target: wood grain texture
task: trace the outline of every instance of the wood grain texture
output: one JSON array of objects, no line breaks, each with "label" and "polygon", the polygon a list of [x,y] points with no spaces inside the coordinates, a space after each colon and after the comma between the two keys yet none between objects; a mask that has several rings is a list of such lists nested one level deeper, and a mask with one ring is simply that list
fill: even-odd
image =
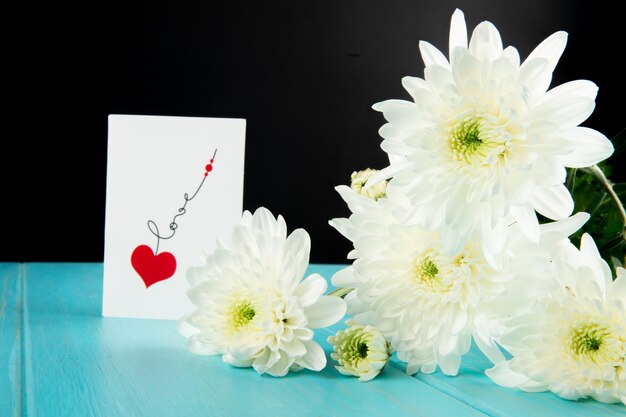
[{"label": "wood grain texture", "polygon": [[[341,377],[331,365],[319,373],[305,371],[282,378],[258,375],[251,370],[234,368],[223,363],[219,357],[196,356],[186,351],[184,339],[178,335],[173,321],[163,321],[101,318],[102,265],[97,264],[32,264],[25,267],[24,306],[25,415],[30,416],[126,416],[331,416],[382,415],[405,416],[484,416],[473,408],[394,368],[372,383],[363,384],[354,379]],[[317,339],[329,352],[329,347],[325,340],[331,331],[318,332]]]},{"label": "wood grain texture", "polygon": [[21,281],[20,266],[16,264],[0,264],[0,416],[10,416],[17,417],[21,416],[22,370],[22,353],[21,348],[22,344],[21,331]]},{"label": "wood grain texture", "polygon": [[515,389],[500,387],[487,378],[484,374],[484,370],[493,366],[476,347],[472,346],[470,352],[463,358],[462,367],[457,377],[447,377],[439,372],[430,375],[418,374],[416,378],[481,411],[488,415],[496,417],[560,416],[575,417],[590,417],[594,416],[611,417],[626,417],[626,408],[621,404],[605,404],[592,400],[570,401],[562,399],[551,392],[527,393]]},{"label": "wood grain texture", "polygon": [[[583,417],[601,416],[606,417],[626,417],[626,407],[620,404],[604,404],[592,400],[570,401],[562,399],[550,392],[534,393],[527,393],[512,389],[499,386],[492,382],[483,372],[492,365],[474,344],[469,353],[463,357],[461,368],[457,377],[449,377],[438,371],[432,374],[417,373],[415,378],[478,410],[487,415],[497,417],[526,417],[533,416],[550,417],[554,416]],[[330,278],[336,270],[333,266],[319,265],[322,269],[322,275]],[[405,364],[396,359],[394,354],[390,362],[391,367],[404,371],[406,368]],[[330,329],[337,331],[343,326],[337,324]]]},{"label": "wood grain texture", "polygon": [[[365,383],[340,375],[330,364],[320,373],[304,371],[281,378],[257,375],[253,370],[230,367],[219,358],[193,355],[185,349],[185,341],[176,331],[176,322],[168,321],[101,318],[102,264],[0,264],[2,283],[2,319],[0,323],[2,369],[0,416],[149,416],[277,416],[513,416],[626,416],[626,408],[621,405],[605,405],[593,401],[573,402],[562,400],[550,393],[529,394],[496,386],[484,376],[483,371],[489,364],[475,348],[465,357],[458,378],[447,377],[439,372],[413,377],[404,374],[404,364],[395,361],[375,380]],[[316,331],[316,340],[321,343],[328,355],[331,349],[325,338],[345,325],[338,323],[330,328]],[[314,265],[308,270],[329,278],[341,266],[329,265]]]}]

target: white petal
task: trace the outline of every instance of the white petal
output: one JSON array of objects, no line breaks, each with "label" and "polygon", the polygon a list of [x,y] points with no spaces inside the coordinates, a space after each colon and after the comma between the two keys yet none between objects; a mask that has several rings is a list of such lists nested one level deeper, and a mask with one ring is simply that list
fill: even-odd
[{"label": "white petal", "polygon": [[451,328],[451,333],[455,335],[459,334],[465,327],[467,323],[468,319],[468,315],[465,309],[461,308],[456,314],[454,314],[453,320]]},{"label": "white petal", "polygon": [[433,90],[438,91],[444,90],[448,85],[453,83],[453,79],[450,70],[445,68],[438,65],[431,65],[433,66],[426,67],[424,71],[426,80],[429,84]]},{"label": "white petal", "polygon": [[519,68],[520,64],[520,58],[519,53],[515,47],[509,46],[503,50],[503,56],[507,58],[511,64],[515,66],[517,68]]},{"label": "white petal", "polygon": [[462,250],[463,246],[467,241],[467,236],[459,232],[459,229],[452,227],[447,227],[441,231],[442,235],[441,239],[443,243],[444,250],[448,253],[456,253]]},{"label": "white petal", "polygon": [[597,96],[598,88],[596,84],[588,80],[575,80],[560,85],[548,91],[537,100],[536,104],[541,104],[553,100],[567,101],[574,97],[585,97],[591,100],[595,100]]},{"label": "white petal", "polygon": [[183,336],[187,338],[195,334],[199,331],[198,327],[194,325],[193,321],[191,320],[192,314],[189,314],[184,317],[178,322],[177,327],[178,332]]},{"label": "white petal", "polygon": [[345,185],[341,185],[334,188],[340,195],[347,204],[350,211],[354,213],[367,210],[375,207],[376,203],[374,200],[367,198],[357,193],[349,187]]},{"label": "white petal", "polygon": [[613,282],[609,291],[607,299],[610,301],[619,301],[624,308],[626,308],[626,273],[620,272],[624,270],[622,267],[621,271],[618,267],[618,276]]},{"label": "white petal", "polygon": [[[403,159],[405,157],[413,151],[407,144],[405,139],[413,133],[390,123],[386,123],[378,130],[381,137],[385,138],[380,145],[381,149],[388,154],[390,163],[392,164]],[[402,132],[400,135],[392,138],[388,135],[394,135],[399,133]]]},{"label": "white petal", "polygon": [[561,94],[547,101],[545,101],[541,104],[533,107],[529,115],[529,121],[536,122],[548,121],[552,123],[556,123],[560,125],[561,129],[567,129],[575,127],[586,120],[593,112],[595,105],[595,101],[585,96],[580,96]]},{"label": "white petal", "polygon": [[480,23],[473,31],[469,44],[469,48],[473,56],[485,56],[492,59],[498,54],[502,53],[503,47],[501,37],[496,27],[490,22],[485,21]]},{"label": "white petal", "polygon": [[255,358],[244,358],[246,359],[236,358],[232,356],[233,355],[227,353],[222,356],[222,360],[226,363],[227,363],[233,366],[240,367],[249,367],[253,365],[254,359]]},{"label": "white petal", "polygon": [[548,69],[549,72],[553,72],[564,50],[567,43],[567,32],[560,31],[551,35],[538,45],[531,53],[521,66],[523,67],[536,58],[542,58],[547,60],[549,64]]},{"label": "white petal", "polygon": [[438,363],[443,373],[450,376],[456,376],[460,367],[461,357],[461,354],[452,353],[446,355],[440,356]]},{"label": "white petal", "polygon": [[421,90],[428,89],[428,85],[422,78],[406,76],[402,78],[402,84],[406,91],[410,94],[412,98],[416,101],[419,96]]},{"label": "white petal", "polygon": [[396,142],[385,146],[390,146],[397,147],[402,145],[407,146],[402,143],[405,139],[413,134],[415,130],[406,129],[402,126],[389,123],[385,123],[379,130],[379,135],[383,138],[388,140],[383,142]]},{"label": "white petal", "polygon": [[189,267],[186,272],[187,279],[191,287],[195,286],[201,282],[207,280],[207,270],[205,266],[198,267]]},{"label": "white petal", "polygon": [[272,214],[267,208],[263,207],[259,207],[253,215],[252,222],[252,227],[256,229],[269,234],[273,234],[274,230],[275,230],[277,225],[277,221]]},{"label": "white petal", "polygon": [[469,54],[467,50],[458,47],[454,52],[455,59],[454,60],[454,66],[452,67],[452,71],[455,82],[458,86],[464,88],[470,85],[478,83],[480,85],[482,78],[482,70],[480,62],[477,58]]},{"label": "white petal", "polygon": [[495,364],[499,363],[505,360],[504,356],[496,344],[492,342],[490,343],[484,343],[481,337],[474,337],[474,340],[477,346],[485,355],[489,361]]},{"label": "white petal", "polygon": [[299,328],[294,330],[294,336],[300,339],[301,341],[310,340],[312,339],[314,335],[313,331],[307,328]]},{"label": "white petal", "polygon": [[292,357],[295,358],[303,356],[306,352],[306,348],[304,344],[301,340],[297,338],[293,338],[290,342],[284,342],[280,344],[280,348],[287,354]]},{"label": "white petal", "polygon": [[535,189],[535,181],[533,180],[533,176],[526,172],[522,171],[515,171],[503,178],[503,184],[502,182],[503,191],[509,204],[518,205],[524,205],[528,203]]},{"label": "white petal", "polygon": [[424,63],[426,67],[436,64],[445,67],[449,67],[449,62],[441,52],[431,44],[425,41],[419,41],[419,47]]},{"label": "white petal", "polygon": [[[403,171],[413,164],[407,158],[403,158],[402,160],[391,165],[377,172],[370,177],[366,184],[364,188],[367,189],[377,183],[388,179],[394,176]],[[367,200],[374,201],[369,199]]]},{"label": "white petal", "polygon": [[546,185],[556,185],[564,183],[566,178],[567,173],[563,165],[560,160],[550,155],[544,155],[536,160],[533,169],[533,175],[537,182]]},{"label": "white petal", "polygon": [[532,97],[536,98],[540,97],[548,88],[552,79],[552,74],[564,50],[567,43],[567,33],[563,32],[555,32],[537,46],[526,59],[522,64],[521,71],[526,71],[526,67],[533,65],[535,61],[544,61],[545,65],[542,70],[534,80],[535,82],[531,84],[527,84]]},{"label": "white petal", "polygon": [[489,378],[497,384],[504,387],[522,387],[532,382],[532,380],[524,375],[518,373],[512,370],[509,365],[509,361],[497,363],[494,367],[486,370],[485,373]]},{"label": "white petal", "polygon": [[279,352],[281,353],[280,359],[270,368],[267,371],[268,374],[277,377],[283,376],[287,374],[289,370],[289,367],[294,363],[294,359],[289,357],[288,355],[283,352]]},{"label": "white petal", "polygon": [[303,276],[308,265],[311,242],[308,233],[303,229],[295,229],[285,241],[284,250],[285,254],[293,254],[302,253],[302,257],[298,259],[299,263],[295,266],[294,275],[294,279],[300,280]]},{"label": "white petal", "polygon": [[[418,108],[414,103],[407,101],[394,99],[392,100],[388,100],[374,104],[372,107],[375,110],[383,113],[385,118],[391,123],[399,125],[405,128],[417,128],[423,125],[420,113],[418,112]],[[419,90],[415,90],[415,98],[416,103],[424,95],[418,95]],[[425,92],[427,90],[421,90]]]},{"label": "white petal", "polygon": [[315,371],[319,371],[325,367],[326,363],[326,357],[324,352],[322,348],[316,342],[312,341],[305,341],[304,344],[306,348],[307,352],[305,355],[295,361],[296,363],[304,368],[309,369]]},{"label": "white petal", "polygon": [[560,136],[554,139],[563,142],[563,148],[571,150],[568,154],[559,155],[559,158],[565,166],[575,168],[588,167],[606,159],[613,153],[614,149],[613,145],[609,139],[598,131],[584,127],[576,127],[558,135]]},{"label": "white petal", "polygon": [[314,304],[327,289],[327,282],[320,274],[312,274],[299,284],[293,294],[299,298],[301,307],[306,307]]},{"label": "white petal", "polygon": [[267,372],[267,370],[276,364],[281,357],[280,352],[272,350],[266,347],[261,355],[257,356],[254,360],[252,365],[256,372],[260,374]]},{"label": "white petal", "polygon": [[605,289],[601,275],[596,274],[592,268],[584,264],[576,269],[575,277],[575,289],[574,291],[577,297],[585,300],[590,303],[596,301],[603,301]]},{"label": "white petal", "polygon": [[[248,361],[255,358],[265,347],[261,342],[249,340],[245,340],[246,339],[245,335],[239,334],[235,336],[235,340],[234,344],[226,347],[227,352],[235,359],[241,361]],[[237,340],[242,338],[243,340]],[[247,366],[251,366],[251,364]]]},{"label": "white petal", "polygon": [[368,372],[359,376],[359,381],[364,382],[370,381],[371,380],[379,374],[381,372],[378,370],[372,370]]},{"label": "white petal", "polygon": [[572,213],[574,206],[573,200],[567,188],[563,185],[551,186],[553,187],[536,188],[533,196],[531,199],[531,203],[537,212],[553,220],[558,220],[566,218]]},{"label": "white petal", "polygon": [[188,338],[187,347],[189,351],[195,354],[202,355],[214,355],[220,353],[218,347],[213,343],[207,340],[203,335],[199,334],[195,334]]},{"label": "white petal", "polygon": [[540,230],[538,220],[535,212],[530,206],[512,206],[510,210],[511,214],[519,224],[522,233],[531,241],[535,243],[539,243],[540,235]]},{"label": "white petal", "polygon": [[581,245],[580,252],[582,257],[581,262],[589,267],[593,270],[594,276],[597,283],[604,294],[612,281],[612,276],[610,268],[606,262],[602,258],[593,239],[589,234],[585,233],[581,239]]},{"label": "white petal", "polygon": [[568,241],[558,246],[557,251],[559,262],[553,262],[553,268],[556,276],[558,276],[561,284],[567,285],[571,288],[575,288],[575,278],[576,274],[575,269],[580,266],[580,251],[570,242]]},{"label": "white petal", "polygon": [[242,215],[241,222],[240,221],[241,224],[249,227],[252,223],[252,214],[249,210],[245,210]]},{"label": "white petal", "polygon": [[[460,336],[456,335],[452,335],[450,331],[450,326],[446,319],[446,323],[437,330],[438,335],[437,348],[437,352],[435,352],[441,356],[444,356],[455,352],[459,341]],[[445,316],[449,317],[449,313]]]},{"label": "white petal", "polygon": [[[250,227],[239,225],[233,231],[231,239],[232,246],[236,252],[239,252],[249,256],[257,258],[261,256],[259,250],[259,242],[256,241],[253,231]],[[233,261],[230,250],[226,250],[217,248],[214,252],[212,256],[215,262],[221,269],[225,269],[232,265]]]},{"label": "white petal", "polygon": [[339,287],[348,287],[350,288],[356,286],[355,284],[359,284],[360,280],[354,277],[354,270],[352,266],[350,266],[336,272],[331,279],[334,286]]},{"label": "white petal", "polygon": [[545,92],[549,86],[552,77],[552,73],[549,69],[550,62],[546,59],[538,58],[531,61],[527,60],[523,66],[520,69],[518,77],[518,82],[527,88],[532,98],[536,98],[541,97]]},{"label": "white petal", "polygon": [[346,305],[343,299],[333,296],[323,296],[313,305],[305,308],[305,315],[307,316],[309,328],[320,328],[329,326],[337,322],[342,319],[346,312]]},{"label": "white petal", "polygon": [[507,57],[502,56],[493,61],[491,67],[490,82],[496,83],[498,85],[502,85],[504,82],[511,85],[516,78],[518,74],[518,70],[510,61]]},{"label": "white petal", "polygon": [[565,219],[554,222],[543,224],[540,227],[542,234],[553,232],[558,233],[563,236],[569,236],[577,231],[589,220],[590,216],[588,213],[582,212],[578,212],[572,216]]},{"label": "white petal", "polygon": [[336,229],[339,233],[350,240],[353,240],[354,238],[352,234],[353,229],[349,220],[345,218],[336,218],[329,221],[329,225]]},{"label": "white petal", "polygon": [[[419,364],[420,368],[419,371],[425,374],[429,374],[433,373],[436,369],[436,362],[432,361],[432,362],[423,363]],[[407,371],[408,373],[408,369],[407,367]]]},{"label": "white petal", "polygon": [[420,364],[412,362],[408,362],[406,368],[406,372],[408,375],[412,375],[420,371]]},{"label": "white petal", "polygon": [[[498,263],[493,254],[499,254],[506,240],[507,230],[502,223],[502,219],[497,219],[491,209],[489,205],[483,205],[480,215],[480,225],[481,231],[483,252],[490,264],[496,267]],[[496,224],[492,226],[492,220],[497,220]]]},{"label": "white petal", "polygon": [[187,291],[187,295],[190,300],[194,305],[199,306],[210,304],[216,292],[220,287],[219,281],[215,280],[207,280],[200,283]]},{"label": "white petal", "polygon": [[339,373],[343,374],[341,375],[354,376],[358,376],[358,374],[354,371],[347,369],[342,366],[335,366],[335,367]]},{"label": "white petal", "polygon": [[290,367],[289,370],[293,372],[298,372],[305,368],[299,365],[294,362]]},{"label": "white petal", "polygon": [[466,48],[468,47],[467,30],[463,12],[457,8],[452,16],[451,21],[450,27],[449,44],[449,56],[452,57],[454,48],[459,46]]},{"label": "white petal", "polygon": [[464,186],[459,186],[450,190],[451,195],[446,205],[445,210],[445,219],[446,223],[452,226],[455,226],[456,222],[462,219],[465,213],[465,208],[467,196],[467,192]]}]

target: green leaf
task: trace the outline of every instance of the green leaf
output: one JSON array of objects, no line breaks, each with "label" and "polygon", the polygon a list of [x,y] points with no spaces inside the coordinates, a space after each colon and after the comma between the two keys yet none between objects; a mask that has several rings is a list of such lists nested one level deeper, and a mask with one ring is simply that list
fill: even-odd
[{"label": "green leaf", "polygon": [[609,164],[608,160],[606,160],[598,163],[597,166],[603,171],[605,176],[608,177],[612,174],[613,169],[611,165]]},{"label": "green leaf", "polygon": [[626,183],[618,183],[613,185],[613,189],[622,203],[622,204],[626,204]]},{"label": "green leaf", "polygon": [[619,156],[621,154],[626,151],[626,129],[622,129],[619,133],[612,138],[611,137],[611,142],[612,142],[615,150],[612,156],[613,157]]},{"label": "green leaf", "polygon": [[[616,265],[612,258],[623,259],[626,253],[626,243],[625,220],[615,201],[596,174],[589,168],[574,170],[568,170],[568,176],[566,184],[570,190],[575,204],[575,212],[584,211],[591,215],[590,219],[581,230],[571,237],[572,243],[578,246],[582,233],[589,233],[593,238],[603,258],[611,265]],[[626,183],[611,185],[623,205],[626,198]],[[605,176],[607,170],[603,169]]]},{"label": "green leaf", "polygon": [[577,173],[577,169],[575,168],[566,168],[567,172],[566,187],[570,192],[570,194],[573,190],[575,183]]}]

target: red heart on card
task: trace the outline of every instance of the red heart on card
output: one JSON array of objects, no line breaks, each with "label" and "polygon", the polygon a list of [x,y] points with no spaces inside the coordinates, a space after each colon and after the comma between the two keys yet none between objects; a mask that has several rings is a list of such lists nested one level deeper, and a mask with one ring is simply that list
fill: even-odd
[{"label": "red heart on card", "polygon": [[142,279],[147,288],[156,283],[168,279],[175,273],[177,264],[174,255],[168,252],[162,252],[156,256],[148,245],[141,245],[135,248],[131,256],[131,263],[133,267]]}]

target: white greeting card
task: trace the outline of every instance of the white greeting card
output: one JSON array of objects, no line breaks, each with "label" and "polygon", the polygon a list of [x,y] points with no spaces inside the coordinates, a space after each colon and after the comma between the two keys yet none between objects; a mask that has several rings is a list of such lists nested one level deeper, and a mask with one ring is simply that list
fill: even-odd
[{"label": "white greeting card", "polygon": [[217,239],[227,237],[240,219],[242,211],[245,137],[245,119],[235,119],[110,115],[109,120],[103,302],[103,316],[163,319],[178,319],[193,308],[186,296],[187,289],[186,272],[188,267],[202,264],[202,253],[210,253]]}]

